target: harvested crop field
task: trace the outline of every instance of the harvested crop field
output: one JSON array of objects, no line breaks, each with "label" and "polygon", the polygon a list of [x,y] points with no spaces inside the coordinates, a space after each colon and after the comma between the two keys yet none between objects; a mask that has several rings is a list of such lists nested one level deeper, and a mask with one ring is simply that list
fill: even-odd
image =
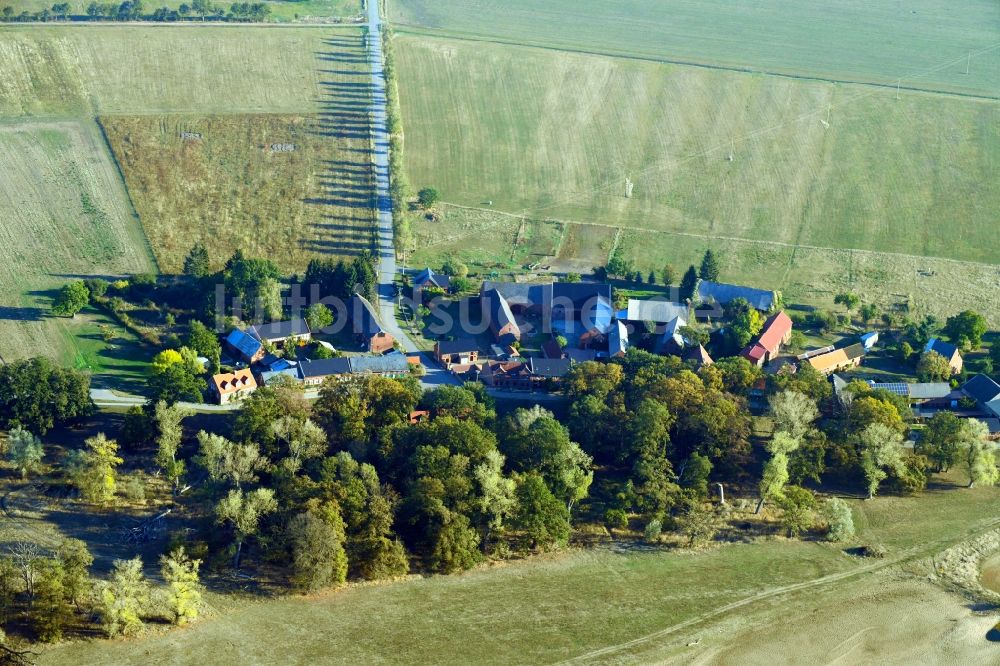
[{"label": "harvested crop field", "polygon": [[73,336],[86,332],[96,334],[96,327],[85,317],[70,319],[48,317],[50,298],[63,283],[80,276],[156,271],[138,220],[128,206],[122,181],[106,149],[94,123],[63,121],[0,125],[0,186],[0,283],[0,355],[6,361],[38,354],[48,355],[70,365],[76,365],[84,343]]},{"label": "harvested crop field", "polygon": [[[0,116],[75,116],[79,115],[194,112],[211,113],[318,112],[324,83],[331,78],[323,69],[340,69],[337,60],[324,60],[333,49],[324,48],[324,39],[361,42],[358,28],[338,29],[218,26],[211,27],[83,25],[68,27],[0,27]],[[347,69],[354,69],[352,56]]]},{"label": "harvested crop field", "polygon": [[[403,117],[407,132],[407,168],[414,185],[433,184],[448,202],[475,206],[488,199],[500,210],[523,215],[840,248],[854,248],[988,262],[1000,261],[1000,247],[994,242],[995,210],[1000,209],[1000,188],[983,186],[996,180],[1000,155],[1000,104],[910,93],[897,100],[892,92],[499,45],[403,36],[397,40]],[[626,176],[635,183],[632,199],[624,197]]]},{"label": "harvested crop field", "polygon": [[311,115],[109,116],[100,118],[162,270],[169,272],[181,271],[185,256],[195,242],[205,243],[216,269],[238,248],[250,255],[268,257],[290,272],[303,270],[310,258],[323,255],[348,256],[373,247],[373,212],[371,170],[357,151],[368,145],[367,115],[359,115],[334,119]]},{"label": "harvested crop field", "polygon": [[[725,277],[783,291],[787,301],[827,306],[838,289],[851,288],[884,305],[909,302],[913,310],[950,316],[956,303],[971,302],[1000,322],[995,211],[1000,209],[1000,188],[987,186],[1000,178],[1000,107],[994,102],[891,91],[502,45],[406,35],[397,38],[403,116],[407,132],[407,173],[415,186],[434,185],[449,203],[480,208],[489,199],[498,229],[520,218],[596,224],[585,233],[568,226],[553,266],[579,271],[607,261],[615,229],[625,230],[616,243],[644,272],[672,261],[683,270],[709,246],[726,254]],[[625,196],[625,177],[635,183],[631,199]],[[419,237],[424,221],[413,223]]]},{"label": "harvested crop field", "polygon": [[[992,0],[909,0],[905,2],[871,2],[867,0],[759,0],[751,3],[728,0],[633,0],[627,3],[611,3],[604,0],[510,0],[500,3],[489,0],[396,0],[388,4],[392,20],[403,29],[482,40],[493,40],[657,60],[690,62],[749,71],[775,72],[794,76],[887,83],[902,79],[901,85],[997,97],[1000,80],[1000,7]],[[974,54],[966,74],[967,55]]]}]

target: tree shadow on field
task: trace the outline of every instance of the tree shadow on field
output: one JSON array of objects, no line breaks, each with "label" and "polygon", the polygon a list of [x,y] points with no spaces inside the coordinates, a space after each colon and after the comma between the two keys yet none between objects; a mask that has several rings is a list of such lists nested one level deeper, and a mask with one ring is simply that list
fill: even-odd
[{"label": "tree shadow on field", "polygon": [[343,239],[329,240],[310,239],[303,241],[302,245],[305,249],[318,253],[338,255],[355,255],[365,250],[372,250],[375,244],[370,240],[347,240]]},{"label": "tree shadow on field", "polygon": [[0,306],[0,320],[25,321],[41,321],[50,313],[41,307],[28,307]]},{"label": "tree shadow on field", "polygon": [[[326,254],[354,255],[363,250],[372,250],[375,246],[364,210],[373,211],[377,205],[375,187],[374,165],[371,161],[373,84],[367,67],[351,68],[351,65],[368,65],[368,56],[365,39],[333,38],[323,40],[324,50],[316,53],[320,78],[317,121],[306,130],[312,135],[340,142],[336,151],[343,154],[356,153],[357,159],[323,160],[323,170],[317,177],[318,187],[302,200],[308,205],[322,206],[333,211],[322,216],[328,222],[312,225],[320,237],[303,240],[302,245],[306,250]],[[360,212],[337,215],[334,208]],[[329,62],[344,63],[344,67],[330,66]]]}]

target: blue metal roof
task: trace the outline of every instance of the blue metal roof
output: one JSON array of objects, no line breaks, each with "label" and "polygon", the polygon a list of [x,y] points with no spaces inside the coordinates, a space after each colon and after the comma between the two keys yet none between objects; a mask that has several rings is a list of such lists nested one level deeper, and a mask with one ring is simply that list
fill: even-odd
[{"label": "blue metal roof", "polygon": [[262,343],[258,340],[246,332],[235,328],[226,338],[227,343],[237,350],[247,358],[250,359],[260,351],[262,347]]}]

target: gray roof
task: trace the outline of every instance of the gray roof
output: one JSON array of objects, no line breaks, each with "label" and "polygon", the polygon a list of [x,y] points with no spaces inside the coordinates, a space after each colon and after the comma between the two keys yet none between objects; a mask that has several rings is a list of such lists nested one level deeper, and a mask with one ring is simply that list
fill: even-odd
[{"label": "gray roof", "polygon": [[966,382],[962,387],[962,391],[971,397],[975,399],[982,409],[1000,417],[1000,386],[988,376],[980,374],[975,376]]},{"label": "gray roof", "polygon": [[565,348],[564,355],[574,363],[581,363],[595,360],[597,356],[597,352],[592,349]]},{"label": "gray roof", "polygon": [[558,282],[551,285],[552,299],[569,299],[578,310],[599,300],[610,302],[612,298],[611,288],[610,284],[591,282]]},{"label": "gray roof", "polygon": [[534,306],[540,306],[550,300],[551,292],[551,284],[483,281],[480,294],[485,297],[489,294],[495,293],[500,295],[510,305],[527,308]]},{"label": "gray roof", "polygon": [[352,313],[354,324],[354,330],[355,334],[362,335],[367,338],[371,338],[383,332],[379,319],[378,314],[373,305],[365,298],[359,294],[355,294],[352,303]]},{"label": "gray roof", "polygon": [[340,357],[339,358],[323,359],[302,362],[299,367],[304,378],[313,378],[346,374],[350,373],[352,368],[349,359]]},{"label": "gray roof", "polygon": [[413,280],[413,284],[418,287],[421,287],[429,285],[438,287],[446,290],[450,288],[450,277],[446,275],[436,273],[428,267],[421,271]]},{"label": "gray roof", "polygon": [[688,309],[686,305],[663,300],[649,300],[629,299],[627,308],[618,314],[618,318],[636,322],[653,322],[659,324],[665,324],[679,317],[684,318],[688,316]]},{"label": "gray roof", "polygon": [[944,398],[951,394],[951,388],[950,384],[945,382],[923,383],[906,383],[902,382],[878,383],[869,381],[869,385],[874,389],[883,389],[891,392],[895,394],[917,400],[926,400]]},{"label": "gray roof", "polygon": [[453,354],[480,350],[478,344],[475,340],[468,338],[460,338],[455,340],[440,341],[436,343],[439,353],[444,354]]},{"label": "gray roof", "polygon": [[510,323],[517,325],[509,304],[505,296],[499,291],[494,288],[483,293],[481,297],[487,305],[485,310],[490,318],[489,323],[494,326],[498,330]]},{"label": "gray roof", "polygon": [[261,373],[261,381],[265,386],[271,383],[275,379],[282,376],[287,376],[298,382],[302,382],[302,377],[299,366],[276,371],[267,371]]},{"label": "gray roof", "polygon": [[569,282],[527,283],[483,281],[480,294],[484,295],[488,292],[495,291],[503,296],[511,306],[524,307],[547,307],[553,305],[561,305],[561,301],[567,301],[572,304],[574,309],[579,310],[600,301],[610,302],[612,297],[610,285],[606,283],[590,282]]},{"label": "gray roof", "polygon": [[303,318],[297,319],[252,326],[249,332],[260,340],[274,341],[279,340],[283,340],[293,335],[299,336],[309,334],[310,330],[307,323]]},{"label": "gray roof", "polygon": [[529,367],[532,374],[539,377],[552,378],[559,378],[565,376],[569,371],[573,363],[571,359],[544,359],[532,356],[529,360]]},{"label": "gray roof", "polygon": [[625,352],[629,346],[629,340],[628,329],[625,323],[621,321],[617,321],[610,329],[609,338],[609,354],[614,355]]},{"label": "gray roof", "polygon": [[756,309],[763,311],[770,311],[774,306],[776,298],[775,292],[743,286],[707,281],[701,281],[698,286],[698,299],[702,302],[716,302],[722,306],[737,298],[744,298]]},{"label": "gray roof", "polygon": [[394,354],[382,356],[356,356],[348,358],[350,365],[350,370],[353,374],[372,373],[409,373],[410,365],[406,356],[401,354]]}]

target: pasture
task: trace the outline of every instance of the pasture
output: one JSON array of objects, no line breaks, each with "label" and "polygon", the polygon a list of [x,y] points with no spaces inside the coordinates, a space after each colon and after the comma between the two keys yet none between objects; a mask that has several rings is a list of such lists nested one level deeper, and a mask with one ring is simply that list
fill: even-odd
[{"label": "pasture", "polygon": [[38,354],[48,355],[72,366],[101,369],[129,363],[114,352],[102,358],[98,353],[98,317],[85,313],[72,320],[48,316],[49,299],[62,284],[79,276],[106,275],[156,271],[140,225],[129,205],[120,177],[104,146],[98,130],[92,122],[57,121],[0,125],[0,191],[0,287],[0,357],[7,361]]},{"label": "pasture", "polygon": [[[304,663],[548,663],[584,656],[583,661],[645,661],[738,649],[744,639],[759,652],[768,633],[760,635],[761,617],[772,627],[790,625],[782,641],[793,646],[788,658],[817,651],[817,642],[830,651],[858,631],[857,602],[869,610],[866,623],[892,630],[866,637],[886,651],[903,633],[909,637],[908,649],[936,650],[936,638],[955,616],[978,627],[960,598],[928,583],[922,560],[973,534],[996,526],[997,488],[969,490],[950,485],[949,480],[918,497],[884,497],[871,502],[852,501],[859,532],[857,543],[881,542],[889,548],[888,561],[864,560],[843,553],[844,544],[767,538],[748,543],[723,544],[700,552],[609,545],[479,569],[462,575],[414,578],[390,584],[354,586],[328,595],[274,599],[209,596],[209,615],[185,631],[158,632],[139,640],[88,643],[59,646],[42,654],[40,663],[140,664],[179,660],[179,655],[211,654],[226,663]],[[981,654],[981,633],[962,647],[962,654]],[[821,610],[828,630],[817,637],[811,613]],[[914,603],[916,620],[901,623],[895,615]],[[895,581],[892,596],[880,593],[889,579]],[[703,634],[707,638],[694,650],[684,647]],[[927,637],[912,631],[922,620]],[[727,604],[745,603],[727,612]]]},{"label": "pasture", "polygon": [[[799,282],[806,301],[824,304],[833,287],[826,267],[799,260],[790,272],[792,249],[827,257],[824,265],[835,264],[847,250],[865,250],[895,257],[886,265],[898,294],[959,294],[963,275],[945,267],[952,286],[917,278],[917,271],[936,272],[935,258],[972,262],[967,269],[984,279],[986,290],[975,294],[989,303],[995,319],[997,272],[987,265],[1000,261],[1000,248],[995,241],[995,212],[1000,206],[1000,189],[984,185],[995,181],[1000,151],[1000,105],[994,102],[903,92],[897,101],[894,91],[517,47],[405,35],[396,39],[408,174],[415,187],[434,185],[448,202],[478,208],[492,200],[493,210],[537,220],[552,219],[659,233],[663,236],[626,234],[621,240],[641,268],[658,268],[668,261],[686,264],[698,259],[685,245],[767,247],[768,260],[754,267],[753,282],[775,288]],[[606,232],[596,229],[598,240],[578,244],[596,258],[595,245],[606,242]],[[436,222],[414,222],[415,233],[433,234]],[[855,283],[849,267],[841,264],[837,283]],[[625,198],[625,177],[634,180],[633,198]],[[573,258],[564,249],[559,259]]]},{"label": "pasture", "polygon": [[[958,4],[949,0],[912,0],[905,2],[790,0],[739,1],[719,0],[634,0],[625,4],[596,0],[510,0],[502,3],[489,0],[396,0],[388,4],[391,20],[404,30],[589,52],[814,78],[896,85],[901,78],[901,86],[996,97],[1000,91],[1000,6],[992,0],[969,0]],[[969,73],[965,73],[969,53],[974,54]]]},{"label": "pasture", "polygon": [[372,186],[369,169],[363,160],[350,156],[367,145],[367,123],[349,129],[342,122],[337,128],[317,115],[108,116],[100,118],[162,271],[180,272],[187,252],[196,241],[207,246],[215,268],[220,268],[237,248],[251,256],[269,257],[290,274],[304,269],[310,258],[324,255],[349,256],[373,247]]}]

